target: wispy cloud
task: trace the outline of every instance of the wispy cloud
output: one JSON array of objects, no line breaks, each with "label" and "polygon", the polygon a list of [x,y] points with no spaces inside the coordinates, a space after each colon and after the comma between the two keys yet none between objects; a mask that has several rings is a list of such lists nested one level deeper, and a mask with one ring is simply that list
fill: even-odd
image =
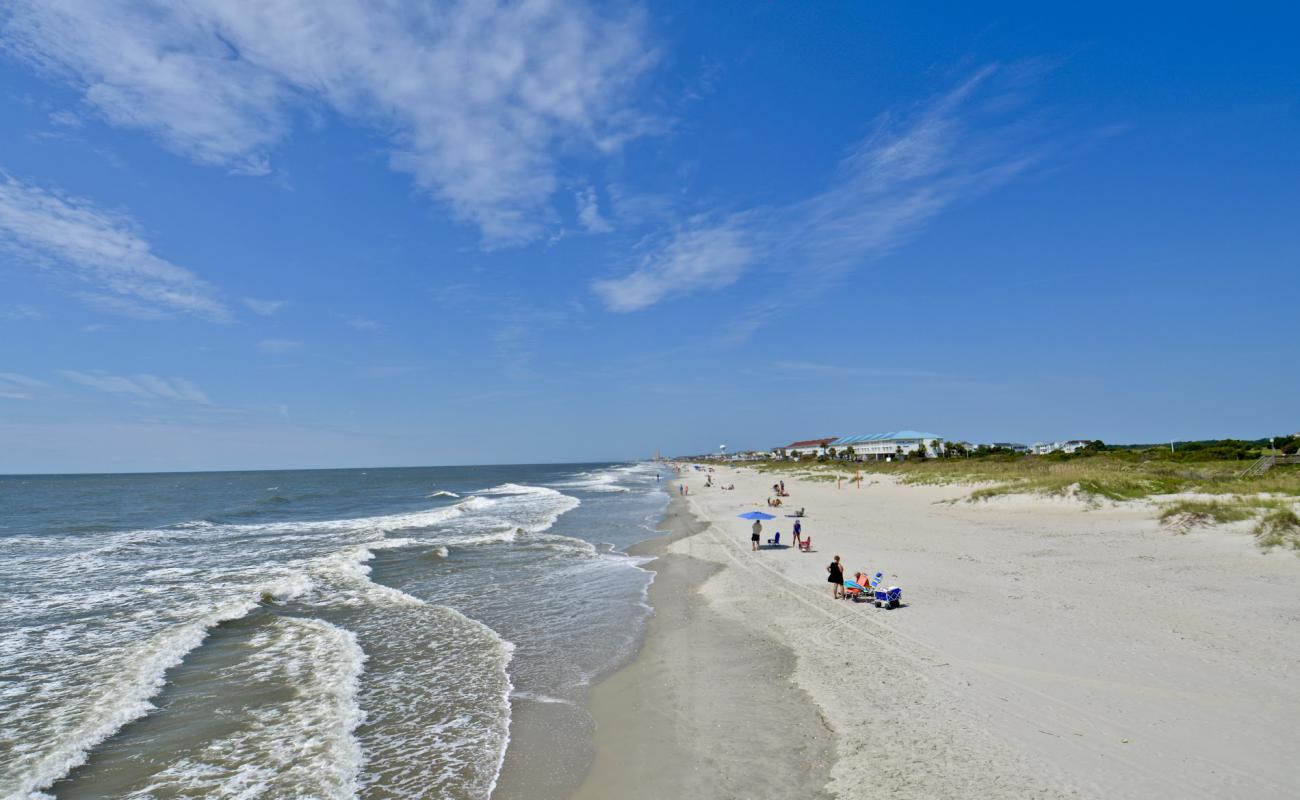
[{"label": "wispy cloud", "polygon": [[166,378],[148,374],[129,376],[116,375],[101,371],[86,372],[73,370],[61,370],[60,374],[70,381],[101,392],[141,402],[162,401],[193,404],[208,406],[213,405],[206,393],[191,381],[183,378]]},{"label": "wispy cloud", "polygon": [[689,294],[699,290],[722,288],[736,281],[745,270],[760,257],[758,243],[762,233],[752,228],[746,215],[736,215],[718,223],[699,222],[673,234],[665,244],[644,256],[636,270],[624,277],[596,282],[595,289],[610,310],[625,312],[642,309],[673,295]]},{"label": "wispy cloud", "polygon": [[279,339],[267,339],[257,342],[257,349],[266,354],[280,355],[295,351],[299,349],[303,346],[303,342],[295,340]]},{"label": "wispy cloud", "polygon": [[587,231],[593,233],[604,233],[612,230],[612,226],[604,217],[601,212],[598,197],[594,187],[589,186],[575,194],[578,220]]},{"label": "wispy cloud", "polygon": [[366,332],[374,332],[383,328],[382,324],[376,321],[357,316],[345,315],[341,315],[341,318],[346,325],[356,330]]},{"label": "wispy cloud", "polygon": [[82,287],[77,293],[85,300],[113,312],[146,317],[185,313],[213,319],[225,318],[227,314],[212,288],[190,271],[155,256],[130,219],[98,207],[82,199],[59,194],[0,174],[0,248],[43,268],[70,276]]},{"label": "wispy cloud", "polygon": [[241,303],[255,313],[262,316],[271,316],[275,314],[287,305],[289,301],[281,300],[272,300],[252,298],[241,298]]},{"label": "wispy cloud", "polygon": [[0,372],[0,398],[25,400],[33,398],[32,391],[48,388],[48,384],[43,381],[22,374],[9,372]]},{"label": "wispy cloud", "polygon": [[79,128],[83,126],[83,120],[74,113],[68,110],[60,110],[50,114],[49,119],[51,123],[66,128]]},{"label": "wispy cloud", "polygon": [[17,305],[0,308],[0,320],[15,321],[34,321],[44,319],[46,315],[38,309],[29,305]]},{"label": "wispy cloud", "polygon": [[849,377],[890,378],[937,378],[944,377],[943,373],[935,371],[906,368],[859,366],[837,364],[827,364],[812,362],[798,362],[783,361],[776,362],[765,368],[770,371],[799,377],[822,376],[839,380]]},{"label": "wispy cloud", "polygon": [[611,311],[626,312],[644,308],[669,297],[728,286],[750,268],[778,264],[796,278],[805,295],[823,286],[826,277],[888,254],[907,242],[935,216],[955,204],[991,190],[1027,170],[1042,157],[1043,147],[1034,138],[1032,125],[1017,113],[1022,110],[1016,94],[1022,77],[1019,70],[986,66],[954,88],[905,114],[888,115],[840,161],[831,184],[817,195],[781,206],[698,218],[652,249],[629,274],[596,282],[593,288]]},{"label": "wispy cloud", "polygon": [[557,186],[555,148],[585,145],[594,152],[611,149],[646,126],[623,105],[629,85],[653,63],[653,49],[645,45],[642,19],[623,5],[599,12],[577,0],[514,2],[459,0],[450,3],[283,0],[267,3],[196,0],[179,5],[137,0],[19,0],[10,4],[0,32],[0,45],[81,88],[86,101],[113,124],[152,131],[170,148],[202,162],[252,174],[268,172],[273,148],[291,133],[296,118],[323,108],[380,130],[390,139],[392,167],[411,175],[416,184],[447,204],[457,218],[478,226],[489,244],[517,243],[537,237],[550,219],[549,199]]}]

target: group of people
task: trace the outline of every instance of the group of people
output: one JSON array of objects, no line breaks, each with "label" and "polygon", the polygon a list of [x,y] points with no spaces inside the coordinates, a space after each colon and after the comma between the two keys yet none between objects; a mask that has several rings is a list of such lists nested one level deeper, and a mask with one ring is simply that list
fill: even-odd
[{"label": "group of people", "polygon": [[[869,590],[872,575],[865,570],[854,573],[852,583],[861,588],[856,590],[845,586],[845,569],[840,555],[835,555],[826,569],[828,576],[826,581],[832,585],[832,598],[837,599],[847,599],[852,596]],[[763,526],[761,520],[755,519],[751,529],[751,550],[756,551],[761,549],[763,532]],[[806,511],[801,507],[794,515],[796,517],[792,531],[794,544],[797,548],[804,540],[801,519]],[[781,497],[788,497],[783,479],[772,486],[775,497],[768,497],[768,507],[780,507],[782,503]],[[860,472],[852,481],[861,489],[862,476]],[[706,486],[713,486],[711,475],[706,480]],[[719,487],[725,489],[734,489],[734,485]]]},{"label": "group of people", "polygon": [[870,588],[871,576],[868,571],[857,571],[853,577],[853,583],[862,588],[852,590],[847,587],[844,576],[844,568],[842,564],[840,555],[835,555],[832,561],[827,567],[828,576],[827,581],[833,585],[833,599],[847,599],[853,594],[858,594]]}]

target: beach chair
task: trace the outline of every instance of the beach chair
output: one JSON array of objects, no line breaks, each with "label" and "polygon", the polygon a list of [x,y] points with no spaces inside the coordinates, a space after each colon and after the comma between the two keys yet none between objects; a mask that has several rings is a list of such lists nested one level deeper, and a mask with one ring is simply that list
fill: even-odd
[{"label": "beach chair", "polygon": [[767,540],[768,545],[776,546],[780,546],[780,533],[778,530],[774,535],[774,537]]},{"label": "beach chair", "polygon": [[801,539],[798,545],[800,551],[805,552],[811,552],[811,536]]}]

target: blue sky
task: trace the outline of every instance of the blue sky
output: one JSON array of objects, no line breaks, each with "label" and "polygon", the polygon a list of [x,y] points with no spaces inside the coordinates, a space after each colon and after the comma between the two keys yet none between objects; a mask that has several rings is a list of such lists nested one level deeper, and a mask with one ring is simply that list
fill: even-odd
[{"label": "blue sky", "polygon": [[1299,429],[1300,363],[1300,60],[1291,41],[1300,13],[1286,7],[1102,6],[1063,10],[1030,3],[955,9],[950,4],[526,3],[192,2],[181,8],[134,0],[17,0],[0,11],[0,473],[600,460],[778,444],[797,438],[913,427],[972,441],[1096,438],[1119,442],[1262,435]]}]

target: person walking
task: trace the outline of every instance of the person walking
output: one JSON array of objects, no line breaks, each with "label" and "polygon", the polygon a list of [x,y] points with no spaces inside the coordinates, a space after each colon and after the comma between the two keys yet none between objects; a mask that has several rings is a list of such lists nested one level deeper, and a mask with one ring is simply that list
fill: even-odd
[{"label": "person walking", "polygon": [[761,521],[756,519],[752,527],[751,544],[751,549],[755,551],[760,550],[760,543],[762,528]]},{"label": "person walking", "polygon": [[841,563],[841,559],[839,555],[835,555],[832,562],[828,565],[827,570],[829,574],[827,581],[833,584],[833,599],[841,599],[844,595],[844,588],[843,567]]}]

